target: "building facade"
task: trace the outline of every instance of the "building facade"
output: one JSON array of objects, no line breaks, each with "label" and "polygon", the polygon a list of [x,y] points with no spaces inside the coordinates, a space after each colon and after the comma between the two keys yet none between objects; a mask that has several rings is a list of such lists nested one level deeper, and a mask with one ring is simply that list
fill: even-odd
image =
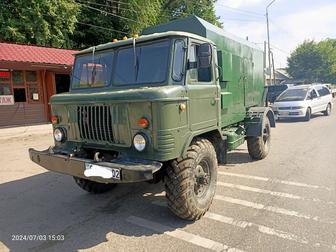
[{"label": "building facade", "polygon": [[26,125],[49,122],[50,116],[50,109],[49,100],[52,95],[68,91],[70,83],[70,75],[74,58],[73,54],[77,51],[27,45],[22,45],[6,43],[0,43],[0,127],[22,125]]}]

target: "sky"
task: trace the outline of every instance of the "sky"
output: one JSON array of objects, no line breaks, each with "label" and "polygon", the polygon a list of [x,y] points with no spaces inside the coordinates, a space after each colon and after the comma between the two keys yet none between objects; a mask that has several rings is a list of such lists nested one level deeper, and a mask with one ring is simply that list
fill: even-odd
[{"label": "sky", "polygon": [[[269,8],[270,44],[274,55],[275,67],[287,67],[287,58],[296,47],[306,39],[311,39],[318,41],[328,38],[336,38],[336,0],[276,0]],[[263,50],[263,42],[267,39],[265,9],[267,5],[272,0],[218,0],[215,6],[217,16],[220,16],[220,20],[223,24],[225,30],[240,37],[245,38],[248,36],[249,41],[256,43]]]}]

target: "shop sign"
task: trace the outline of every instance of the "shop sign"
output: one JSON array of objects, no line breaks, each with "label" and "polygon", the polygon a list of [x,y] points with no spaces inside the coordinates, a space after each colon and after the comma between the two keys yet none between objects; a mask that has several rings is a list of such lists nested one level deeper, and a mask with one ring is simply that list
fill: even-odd
[{"label": "shop sign", "polygon": [[14,96],[12,95],[0,95],[0,106],[3,105],[14,105]]}]

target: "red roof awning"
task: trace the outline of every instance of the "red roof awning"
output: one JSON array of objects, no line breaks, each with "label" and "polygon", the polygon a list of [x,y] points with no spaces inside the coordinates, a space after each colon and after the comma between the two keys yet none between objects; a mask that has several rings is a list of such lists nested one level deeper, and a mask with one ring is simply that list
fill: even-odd
[{"label": "red roof awning", "polygon": [[73,54],[79,51],[72,50],[52,48],[37,46],[29,45],[25,45],[6,43],[0,43],[0,62],[10,62],[14,63],[17,62],[24,63],[24,62],[40,64],[65,65],[69,66],[73,64],[74,58]]}]

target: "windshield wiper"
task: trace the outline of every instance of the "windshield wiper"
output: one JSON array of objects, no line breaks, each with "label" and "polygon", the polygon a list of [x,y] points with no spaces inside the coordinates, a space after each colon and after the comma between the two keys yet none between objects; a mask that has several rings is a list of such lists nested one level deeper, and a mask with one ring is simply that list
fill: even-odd
[{"label": "windshield wiper", "polygon": [[95,56],[95,46],[93,47],[92,56],[92,62],[93,66],[91,74],[91,83],[89,83],[89,85],[90,87],[94,85],[96,75],[96,71]]},{"label": "windshield wiper", "polygon": [[133,46],[134,62],[134,66],[135,76],[135,80],[137,80],[139,67],[137,66],[139,65],[138,61],[138,57],[136,51],[136,41],[134,37],[133,40]]}]

